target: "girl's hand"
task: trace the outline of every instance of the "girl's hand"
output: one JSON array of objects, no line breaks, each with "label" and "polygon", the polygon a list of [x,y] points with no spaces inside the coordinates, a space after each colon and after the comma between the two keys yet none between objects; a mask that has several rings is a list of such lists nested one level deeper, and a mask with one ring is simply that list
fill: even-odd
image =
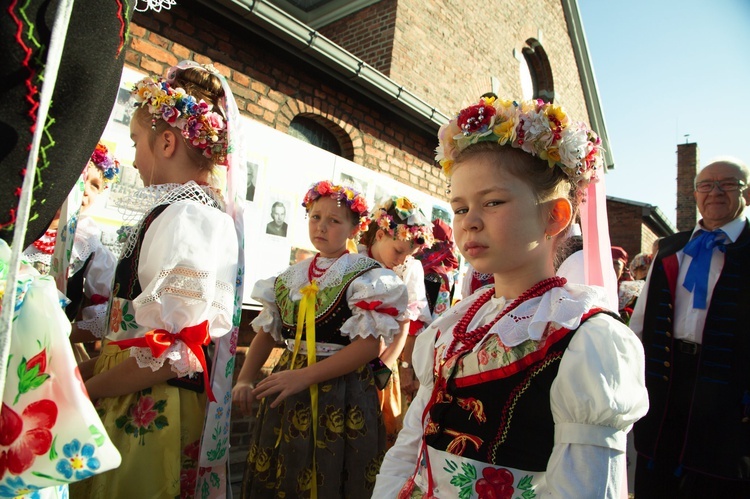
[{"label": "girl's hand", "polygon": [[278,395],[270,405],[271,408],[275,408],[286,398],[308,388],[311,384],[306,375],[306,368],[292,371],[280,371],[272,374],[258,383],[256,388],[252,391],[252,395],[258,399],[267,397],[277,393]]},{"label": "girl's hand", "polygon": [[255,388],[255,384],[248,382],[239,382],[232,388],[232,399],[239,409],[241,413],[245,416],[251,415],[252,409],[252,404],[255,399],[252,393]]}]

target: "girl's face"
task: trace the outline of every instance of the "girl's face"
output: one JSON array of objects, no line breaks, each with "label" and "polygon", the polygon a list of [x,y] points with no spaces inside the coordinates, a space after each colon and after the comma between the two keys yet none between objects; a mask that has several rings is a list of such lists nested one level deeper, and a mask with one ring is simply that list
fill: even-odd
[{"label": "girl's face", "polygon": [[345,252],[348,238],[353,238],[357,232],[357,226],[353,224],[351,212],[344,203],[340,205],[337,201],[329,197],[322,197],[314,202],[308,214],[309,238],[322,257],[337,258]]},{"label": "girl's face", "polygon": [[105,186],[103,172],[89,162],[87,169],[87,177],[85,181],[83,194],[81,211],[84,211],[92,205],[99,194],[104,191]]},{"label": "girl's face", "polygon": [[552,266],[552,254],[548,245],[544,245],[546,225],[543,219],[542,211],[531,188],[497,162],[496,156],[483,154],[473,156],[456,165],[451,181],[451,205],[455,215],[454,224],[454,235],[458,248],[478,272],[500,275],[505,279],[528,281],[539,278],[540,271],[548,271]]},{"label": "girl's face", "polygon": [[416,253],[419,248],[418,246],[412,246],[411,242],[396,239],[380,230],[378,230],[370,250],[374,259],[379,262],[387,268],[392,269],[397,266],[403,264],[406,258]]},{"label": "girl's face", "polygon": [[152,130],[142,125],[136,115],[130,122],[130,136],[136,150],[133,165],[138,171],[141,178],[145,186],[165,183],[158,178],[158,168],[155,167],[155,158],[154,151],[149,141]]}]

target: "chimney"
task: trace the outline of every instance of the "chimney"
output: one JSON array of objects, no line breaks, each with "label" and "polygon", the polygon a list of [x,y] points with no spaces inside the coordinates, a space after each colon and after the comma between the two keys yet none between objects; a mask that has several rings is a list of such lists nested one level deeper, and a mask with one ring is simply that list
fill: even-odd
[{"label": "chimney", "polygon": [[676,223],[678,231],[692,230],[697,222],[698,216],[694,194],[694,180],[698,170],[699,160],[699,150],[696,143],[686,143],[677,145],[677,192]]}]

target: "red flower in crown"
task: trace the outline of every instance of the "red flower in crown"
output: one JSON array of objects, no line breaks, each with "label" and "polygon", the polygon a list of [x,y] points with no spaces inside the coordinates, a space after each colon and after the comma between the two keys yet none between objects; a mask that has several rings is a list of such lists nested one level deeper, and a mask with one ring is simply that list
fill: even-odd
[{"label": "red flower in crown", "polygon": [[367,209],[366,201],[360,197],[356,197],[352,202],[350,208],[353,212],[360,213],[366,213]]},{"label": "red flower in crown", "polygon": [[318,185],[317,189],[320,196],[325,196],[329,195],[332,191],[331,187],[332,187],[331,183],[327,181],[321,181]]},{"label": "red flower in crown", "polygon": [[486,105],[483,101],[478,104],[471,106],[460,111],[457,121],[458,125],[465,134],[471,134],[488,130],[492,123],[492,120],[496,113],[494,106]]},{"label": "red flower in crown", "polygon": [[514,481],[513,474],[508,470],[504,468],[500,468],[496,469],[487,467],[482,472],[483,477],[476,482],[475,486],[479,499],[512,499],[514,491],[513,485]]}]

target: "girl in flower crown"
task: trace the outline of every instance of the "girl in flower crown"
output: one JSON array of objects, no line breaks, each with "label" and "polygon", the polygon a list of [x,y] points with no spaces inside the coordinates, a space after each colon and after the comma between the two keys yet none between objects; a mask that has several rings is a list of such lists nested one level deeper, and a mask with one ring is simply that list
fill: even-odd
[{"label": "girl in flower crown", "polygon": [[[216,448],[227,445],[216,439],[229,422],[216,421],[216,414],[228,412],[231,384],[222,377],[229,354],[225,339],[232,329],[239,256],[238,234],[232,216],[234,190],[244,193],[244,187],[231,188],[226,198],[214,183],[216,168],[228,169],[228,177],[235,173],[228,157],[227,119],[237,109],[224,79],[210,69],[186,61],[168,71],[167,79],[145,78],[133,90],[137,108],[129,127],[135,150],[134,165],[146,186],[142,198],[153,203],[128,240],[116,269],[108,325],[100,357],[81,367],[87,389],[100,414],[109,435],[122,455],[121,467],[71,486],[73,497],[129,498],[138,497],[191,497],[207,493],[211,498],[226,495],[226,462],[217,458]],[[220,368],[212,372],[206,346],[214,341],[214,361]]]},{"label": "girl in flower crown", "polygon": [[424,273],[421,263],[412,257],[423,248],[430,247],[433,241],[432,228],[428,220],[414,203],[407,198],[394,196],[375,210],[369,228],[362,236],[359,251],[378,261],[383,266],[393,270],[406,285],[408,296],[407,309],[399,318],[400,330],[390,345],[381,344],[380,360],[393,372],[384,389],[378,392],[387,434],[387,449],[393,445],[402,426],[402,404],[402,387],[410,400],[414,379],[411,355],[415,337],[431,320],[424,282]]},{"label": "girl in flower crown", "polygon": [[571,284],[554,274],[555,253],[575,215],[583,191],[601,163],[601,152],[597,136],[583,125],[573,123],[560,107],[540,101],[514,103],[487,97],[463,111],[440,130],[437,159],[451,182],[449,198],[455,215],[454,234],[460,251],[478,272],[494,274],[494,287],[475,292],[437,319],[416,341],[413,364],[421,386],[405,417],[396,445],[388,452],[376,481],[376,497],[618,497],[624,488],[626,434],[647,409],[643,352],[637,337],[608,310],[605,289]]},{"label": "girl in flower crown", "polygon": [[[347,253],[347,241],[369,224],[367,204],[363,196],[350,188],[322,181],[313,185],[305,196],[303,204],[308,214],[309,236],[318,253],[314,257],[293,265],[278,276],[256,283],[252,296],[263,304],[263,309],[252,324],[256,332],[233,392],[235,402],[248,414],[255,397],[261,400],[243,480],[242,497],[370,497],[385,450],[385,435],[371,368],[368,363],[377,357],[381,338],[389,342],[399,329],[398,320],[406,306],[406,288],[396,275],[365,255]],[[253,382],[277,342],[284,342],[286,347],[272,374],[254,386]]]}]

